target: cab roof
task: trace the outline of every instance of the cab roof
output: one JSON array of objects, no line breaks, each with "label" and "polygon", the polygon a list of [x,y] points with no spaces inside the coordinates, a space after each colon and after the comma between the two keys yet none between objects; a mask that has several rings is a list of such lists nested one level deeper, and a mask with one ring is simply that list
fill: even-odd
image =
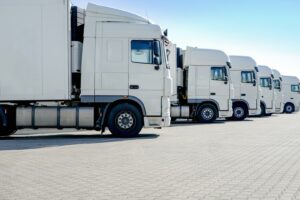
[{"label": "cab roof", "polygon": [[111,22],[114,21],[119,22],[138,23],[147,24],[151,24],[151,22],[149,20],[134,14],[124,11],[116,9],[106,7],[97,5],[95,4],[89,3],[86,10],[86,14],[90,16],[94,16],[100,18],[102,22],[103,21],[107,21]]},{"label": "cab roof", "polygon": [[184,66],[224,66],[230,61],[228,57],[224,52],[220,50],[206,49],[195,48],[191,47],[187,47],[184,57]]},{"label": "cab roof", "polygon": [[256,61],[251,57],[247,56],[229,56],[232,68],[232,70],[254,70],[254,69],[257,65]]},{"label": "cab roof", "polygon": [[299,84],[299,82],[300,82],[298,77],[294,76],[282,76],[283,83],[286,84]]}]

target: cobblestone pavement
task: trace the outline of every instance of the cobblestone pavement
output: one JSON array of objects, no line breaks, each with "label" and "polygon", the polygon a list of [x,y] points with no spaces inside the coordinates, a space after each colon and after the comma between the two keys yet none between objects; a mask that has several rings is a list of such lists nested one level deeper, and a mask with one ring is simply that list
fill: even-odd
[{"label": "cobblestone pavement", "polygon": [[277,115],[266,118],[251,118],[243,122],[228,122],[220,121],[214,124],[207,125],[179,122],[171,127],[160,130],[152,129],[144,130],[142,136],[134,139],[118,139],[107,135],[99,136],[97,132],[51,132],[47,130],[41,131],[23,131],[9,139],[0,139],[0,200],[18,199],[23,200],[89,199],[102,200],[107,199],[112,200],[139,199],[143,200],[154,199],[162,200],[167,199],[218,199],[300,199],[300,113],[291,115]]}]

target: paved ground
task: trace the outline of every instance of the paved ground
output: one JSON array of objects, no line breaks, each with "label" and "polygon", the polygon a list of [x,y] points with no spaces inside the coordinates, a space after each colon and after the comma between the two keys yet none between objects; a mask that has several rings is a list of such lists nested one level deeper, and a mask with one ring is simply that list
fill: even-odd
[{"label": "paved ground", "polygon": [[0,140],[0,200],[13,199],[30,200],[83,199],[108,200],[139,199],[143,200],[154,199],[177,199],[181,200],[186,199],[300,199],[300,114],[293,115],[277,115],[265,119],[252,118],[244,122],[226,122],[221,121],[212,125],[200,125],[180,122],[173,127],[160,130],[144,130],[143,135],[135,139],[118,139],[107,136],[98,136],[96,132],[65,132],[59,134],[47,131],[40,132],[24,131],[10,139]]}]

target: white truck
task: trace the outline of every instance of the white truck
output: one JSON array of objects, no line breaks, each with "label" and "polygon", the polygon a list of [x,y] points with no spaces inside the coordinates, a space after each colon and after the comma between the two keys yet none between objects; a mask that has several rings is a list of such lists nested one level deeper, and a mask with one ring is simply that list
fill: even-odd
[{"label": "white truck", "polygon": [[261,102],[260,104],[261,108],[261,112],[260,116],[267,116],[271,115],[276,112],[275,111],[275,110],[274,89],[273,84],[274,75],[273,74],[272,69],[267,66],[258,66],[258,75],[260,79],[261,98]]},{"label": "white truck", "polygon": [[294,76],[282,76],[282,85],[283,97],[284,113],[288,113],[298,112],[300,109],[300,83],[299,78],[298,78]]},{"label": "white truck", "polygon": [[256,116],[261,113],[260,102],[261,101],[259,84],[258,79],[258,70],[256,62],[253,58],[246,56],[230,56],[230,60],[232,68],[230,70],[231,79],[233,84],[234,88],[235,99],[233,99],[233,114],[231,119],[236,120],[244,120],[248,116]]},{"label": "white truck", "polygon": [[224,52],[217,50],[202,49],[189,47],[184,51],[173,47],[173,51],[170,51],[169,58],[172,71],[171,73],[174,80],[174,85],[177,90],[173,92],[174,95],[171,99],[171,116],[173,121],[180,118],[187,119],[192,119],[197,122],[208,123],[215,121],[218,117],[223,118],[232,117],[232,108],[233,88],[231,82],[229,69],[230,65],[229,57]]},{"label": "white truck", "polygon": [[275,109],[275,113],[280,114],[281,112],[282,114],[284,109],[283,102],[283,98],[282,81],[282,76],[278,70],[273,69],[272,71],[273,73],[274,78],[273,82],[274,86],[274,93]]},{"label": "white truck", "polygon": [[69,0],[0,0],[0,22],[2,26],[0,33],[0,136],[7,136],[22,128],[55,128],[59,129],[66,128],[87,129],[104,131],[107,126],[112,134],[123,137],[137,136],[143,127],[161,127],[170,125],[170,98],[172,90],[172,81],[167,63],[164,44],[167,40],[160,27],[141,17],[124,11],[89,4],[86,10],[72,7]]}]

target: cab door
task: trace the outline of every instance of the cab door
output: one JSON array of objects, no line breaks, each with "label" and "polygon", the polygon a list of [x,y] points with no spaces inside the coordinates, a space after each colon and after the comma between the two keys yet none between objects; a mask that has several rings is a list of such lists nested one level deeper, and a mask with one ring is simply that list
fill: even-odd
[{"label": "cab door", "polygon": [[165,60],[161,58],[163,58],[162,46],[162,42],[158,40],[149,40],[133,39],[129,41],[130,52],[129,61],[129,96],[137,98],[145,105],[146,111],[147,116],[161,116],[162,112],[161,108],[162,102],[162,97],[164,93],[164,68]]},{"label": "cab door", "polygon": [[260,79],[260,85],[262,90],[262,94],[261,98],[262,100],[266,105],[266,109],[273,109],[274,95],[274,93],[272,83],[272,79],[269,77],[263,77],[261,78]]},{"label": "cab door", "polygon": [[258,109],[257,100],[257,94],[258,92],[256,79],[255,72],[253,71],[242,71],[241,74],[241,99],[245,100],[248,104],[250,108],[248,109],[253,110],[254,110]]},{"label": "cab door", "polygon": [[218,67],[220,66],[213,66],[212,68],[211,66],[211,71],[210,90],[210,98],[218,103],[221,111],[227,111],[229,110],[230,92],[230,83],[228,75],[228,71],[226,67],[224,66]]}]

